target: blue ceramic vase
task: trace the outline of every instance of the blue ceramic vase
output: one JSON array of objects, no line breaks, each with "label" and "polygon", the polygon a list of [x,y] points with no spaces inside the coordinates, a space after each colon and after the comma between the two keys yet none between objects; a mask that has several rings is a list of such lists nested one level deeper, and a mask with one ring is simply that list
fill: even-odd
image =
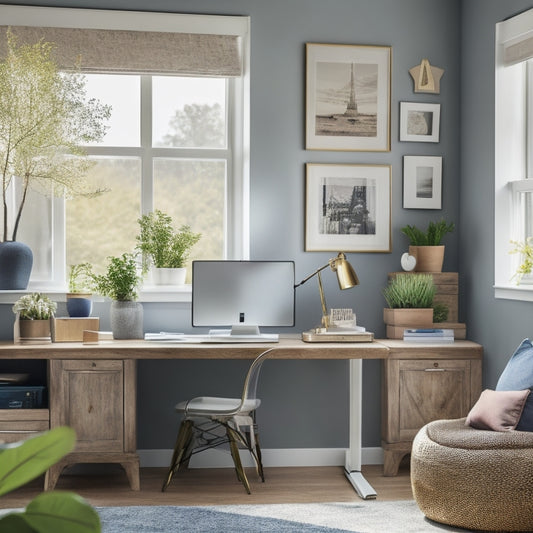
[{"label": "blue ceramic vase", "polygon": [[33,264],[33,255],[30,247],[23,243],[16,241],[6,241],[0,243],[0,290],[24,290],[27,288]]}]

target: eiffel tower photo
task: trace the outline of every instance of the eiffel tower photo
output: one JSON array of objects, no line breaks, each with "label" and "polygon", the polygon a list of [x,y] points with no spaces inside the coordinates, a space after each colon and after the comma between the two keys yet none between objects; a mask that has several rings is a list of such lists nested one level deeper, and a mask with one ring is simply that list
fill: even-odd
[{"label": "eiffel tower photo", "polygon": [[356,99],[355,94],[355,82],[354,69],[354,65],[352,62],[351,66],[350,89],[349,99],[346,110],[343,116],[354,118],[358,117],[358,111]]}]

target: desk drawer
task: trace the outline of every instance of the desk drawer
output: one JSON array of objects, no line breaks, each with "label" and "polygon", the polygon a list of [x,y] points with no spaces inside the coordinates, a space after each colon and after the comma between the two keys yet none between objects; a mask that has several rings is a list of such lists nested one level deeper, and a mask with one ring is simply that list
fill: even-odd
[{"label": "desk drawer", "polygon": [[25,439],[39,432],[48,430],[50,425],[49,418],[49,409],[0,409],[0,441],[9,443]]}]

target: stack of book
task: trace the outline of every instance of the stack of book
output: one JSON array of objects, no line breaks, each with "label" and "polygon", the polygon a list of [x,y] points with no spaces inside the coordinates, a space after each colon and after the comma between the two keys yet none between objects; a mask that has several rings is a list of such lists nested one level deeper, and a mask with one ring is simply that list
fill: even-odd
[{"label": "stack of book", "polygon": [[454,342],[454,329],[438,329],[430,328],[428,329],[405,329],[404,331],[403,340],[411,342],[428,342],[445,343]]}]

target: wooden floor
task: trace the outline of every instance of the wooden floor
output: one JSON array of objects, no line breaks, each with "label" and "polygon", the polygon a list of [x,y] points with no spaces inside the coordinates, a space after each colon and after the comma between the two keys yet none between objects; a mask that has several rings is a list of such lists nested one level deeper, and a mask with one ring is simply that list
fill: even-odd
[{"label": "wooden floor", "polygon": [[[361,501],[346,478],[342,467],[313,467],[265,468],[265,483],[260,482],[253,469],[246,470],[251,486],[252,494],[248,495],[237,480],[233,469],[192,469],[178,472],[165,493],[160,492],[166,469],[160,468],[141,468],[141,491],[131,491],[124,473],[120,467],[113,465],[96,465],[93,472],[74,473],[66,471],[60,478],[56,490],[73,490],[95,506],[160,505],[203,505],[344,502]],[[408,465],[402,465],[398,477],[383,477],[381,465],[363,466],[363,474],[376,491],[378,500],[399,500],[412,499]],[[42,491],[43,477],[0,498],[0,509],[23,507],[34,497]]]}]

